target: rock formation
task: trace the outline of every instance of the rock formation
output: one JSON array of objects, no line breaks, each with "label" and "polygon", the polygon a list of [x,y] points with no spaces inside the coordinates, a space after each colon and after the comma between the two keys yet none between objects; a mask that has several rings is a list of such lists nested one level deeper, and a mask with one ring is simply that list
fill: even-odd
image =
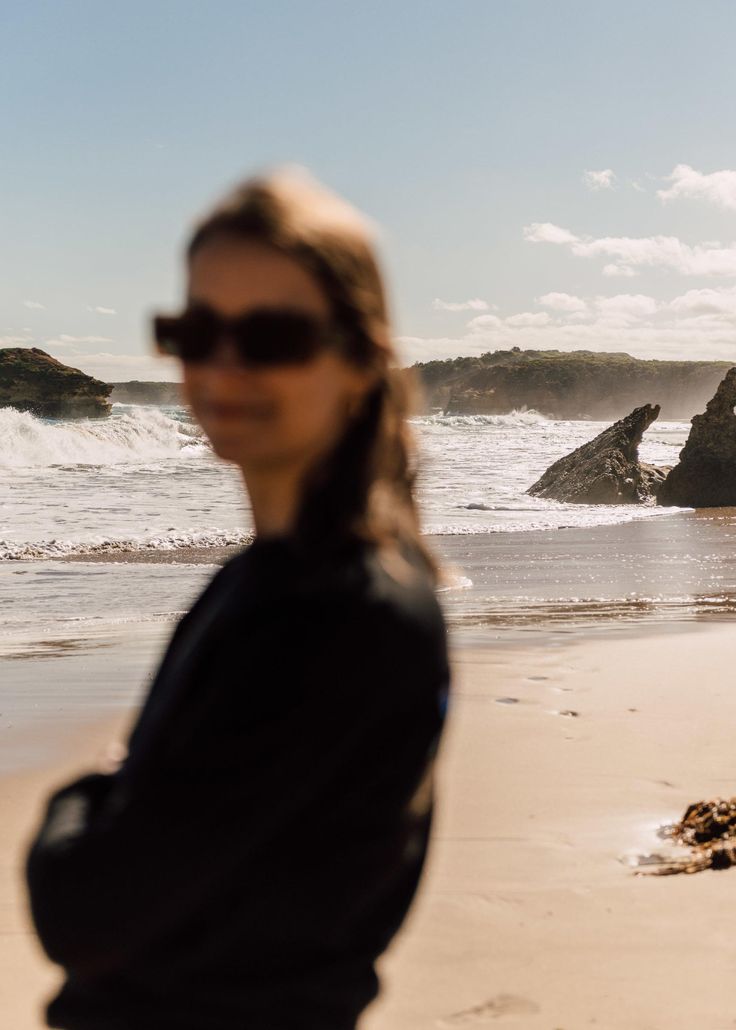
[{"label": "rock formation", "polygon": [[79,370],[65,365],[39,348],[0,348],[0,406],[11,406],[38,416],[55,418],[104,417],[110,414],[111,408],[108,398],[112,388],[107,384],[85,374]]},{"label": "rock formation", "polygon": [[597,504],[630,504],[643,503],[655,498],[669,469],[648,465],[639,461],[638,450],[643,434],[660,413],[660,407],[647,404],[638,408],[591,440],[549,467],[542,477],[526,491],[529,495],[574,503]]},{"label": "rock formation", "polygon": [[614,420],[641,404],[644,397],[657,397],[664,419],[688,420],[702,409],[731,365],[727,362],[639,360],[625,353],[540,351],[515,349],[415,364],[412,368],[422,382],[425,410],[428,414],[439,408],[446,414],[503,414],[523,408],[532,408],[550,418]]},{"label": "rock formation", "polygon": [[692,427],[678,464],[670,471],[659,493],[658,503],[670,506],[674,505],[698,508],[728,506],[736,506],[736,415],[733,410],[736,403],[736,368],[731,368],[721,382],[715,394],[707,404],[705,412],[692,418]]}]

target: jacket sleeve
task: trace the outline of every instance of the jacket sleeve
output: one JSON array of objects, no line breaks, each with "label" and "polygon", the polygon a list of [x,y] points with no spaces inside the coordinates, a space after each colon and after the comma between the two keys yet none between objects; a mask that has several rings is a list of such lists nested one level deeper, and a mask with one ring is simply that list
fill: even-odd
[{"label": "jacket sleeve", "polygon": [[[318,604],[309,611],[286,611],[261,627],[256,646],[248,639],[247,664],[243,653],[244,641],[231,632],[214,647],[201,688],[214,708],[198,713],[197,725],[180,746],[186,761],[174,776],[158,776],[138,782],[127,776],[125,764],[115,775],[89,774],[53,795],[28,857],[27,873],[32,913],[40,939],[50,959],[79,974],[114,970],[177,932],[215,899],[222,884],[235,875],[247,875],[249,856],[337,782],[360,784],[372,768],[392,769],[384,744],[389,726],[402,737],[404,766],[394,768],[393,789],[410,801],[422,772],[421,756],[439,723],[437,665],[429,661],[426,644],[389,604],[356,605]],[[371,783],[375,804],[380,806],[381,776]]]}]

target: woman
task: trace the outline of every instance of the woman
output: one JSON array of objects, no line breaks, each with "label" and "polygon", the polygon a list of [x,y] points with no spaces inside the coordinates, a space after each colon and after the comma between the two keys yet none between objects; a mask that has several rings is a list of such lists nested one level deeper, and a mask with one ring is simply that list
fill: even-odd
[{"label": "woman", "polygon": [[91,773],[54,794],[29,854],[28,877],[32,912],[44,949],[66,972],[65,984],[47,1009],[48,1025],[73,1030],[349,1030],[379,990],[374,964],[405,918],[425,859],[432,812],[432,768],[441,732],[449,683],[445,626],[435,593],[438,569],[419,536],[413,493],[413,455],[407,423],[407,380],[395,369],[384,293],[366,219],[299,169],[286,168],[247,180],[196,228],[187,250],[187,307],[181,315],[153,320],[158,348],[182,359],[184,397],[221,458],[239,465],[252,506],[256,539],[221,569],[177,626],[128,742],[127,756],[115,771]]}]

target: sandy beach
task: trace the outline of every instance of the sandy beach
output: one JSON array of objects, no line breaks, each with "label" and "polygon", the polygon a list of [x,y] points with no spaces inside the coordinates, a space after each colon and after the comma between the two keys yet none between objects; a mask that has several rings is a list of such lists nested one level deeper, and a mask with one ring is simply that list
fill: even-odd
[{"label": "sandy beach", "polygon": [[[608,638],[539,632],[511,645],[453,646],[454,698],[438,767],[438,801],[430,857],[411,916],[381,963],[383,994],[367,1011],[360,1030],[427,1030],[434,1027],[500,1025],[565,1030],[594,1026],[608,1030],[715,1030],[735,1026],[731,899],[736,900],[736,870],[669,877],[635,876],[629,863],[633,856],[662,850],[656,827],[677,819],[691,800],[736,793],[732,732],[736,719],[736,698],[728,677],[736,636],[736,624],[671,624],[643,637],[620,632]],[[29,928],[20,873],[23,849],[48,788],[94,763],[102,746],[125,729],[132,709],[121,704],[104,719],[70,728],[44,764],[0,780],[2,835],[0,895],[0,1025],[22,1030],[42,1028],[41,1004],[55,983],[56,972],[42,957]],[[150,642],[147,656],[140,651],[121,674],[133,679],[159,646]],[[3,729],[20,746],[27,727]]]},{"label": "sandy beach", "polygon": [[440,801],[434,833],[434,846],[418,902],[404,932],[384,961],[386,993],[367,1015],[363,1030],[390,1030],[506,1024],[550,1030],[573,1030],[593,1026],[614,1030],[711,1030],[736,1026],[732,971],[736,952],[731,927],[732,905],[736,897],[736,870],[669,877],[635,877],[628,862],[635,855],[663,851],[656,827],[678,819],[690,801],[734,793],[733,730],[736,702],[728,674],[736,636],[736,625],[695,629],[683,627],[668,635],[577,642],[501,653],[470,651],[455,654],[456,694],[439,774]]}]

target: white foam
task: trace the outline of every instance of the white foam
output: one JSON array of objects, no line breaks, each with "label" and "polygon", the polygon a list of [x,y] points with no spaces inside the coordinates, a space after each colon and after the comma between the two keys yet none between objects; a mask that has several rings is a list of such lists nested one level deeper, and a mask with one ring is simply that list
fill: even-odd
[{"label": "white foam", "polygon": [[649,518],[664,518],[689,509],[670,507],[614,505],[608,506],[565,505],[547,501],[550,507],[534,513],[534,517],[524,521],[507,520],[490,524],[480,521],[473,524],[446,523],[424,519],[424,533],[437,536],[470,536],[503,533],[519,533],[557,529],[568,529],[618,525]]},{"label": "white foam", "polygon": [[115,405],[109,418],[55,421],[45,420],[10,407],[0,408],[0,467],[101,466],[123,463],[146,464],[176,457],[199,456],[211,450],[199,426],[180,421],[157,409],[144,407],[128,408]]},{"label": "white foam", "polygon": [[111,554],[134,551],[171,551],[184,548],[206,548],[245,545],[252,541],[253,534],[244,530],[226,530],[213,529],[193,531],[175,531],[138,538],[112,538],[98,537],[85,540],[63,539],[53,539],[30,543],[19,543],[0,539],[0,560],[37,559],[49,559],[76,555]]},{"label": "white foam", "polygon": [[518,409],[506,414],[493,415],[487,414],[445,414],[439,413],[417,417],[409,419],[412,424],[427,426],[431,425],[446,426],[523,426],[534,425],[548,421],[545,416],[533,409]]}]

